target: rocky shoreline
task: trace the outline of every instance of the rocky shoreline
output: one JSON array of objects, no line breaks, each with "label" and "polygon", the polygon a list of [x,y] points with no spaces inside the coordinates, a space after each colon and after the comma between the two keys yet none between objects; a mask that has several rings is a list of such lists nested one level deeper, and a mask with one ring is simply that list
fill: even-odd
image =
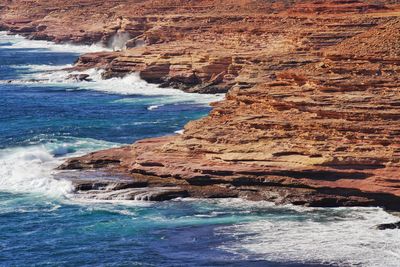
[{"label": "rocky shoreline", "polygon": [[[215,93],[228,92],[224,101],[213,103],[213,109],[207,117],[188,123],[182,135],[142,140],[130,146],[102,151],[69,160],[61,166],[61,170],[78,170],[81,174],[96,169],[111,175],[84,180],[74,179],[78,191],[89,196],[100,189],[103,198],[115,197],[125,199],[166,200],[176,197],[199,197],[212,198],[235,197],[321,207],[354,206],[382,206],[389,210],[400,210],[400,90],[399,86],[400,60],[400,5],[393,1],[378,4],[374,1],[188,1],[140,1],[118,0],[100,4],[93,1],[48,2],[47,1],[13,1],[0,7],[0,29],[35,39],[88,44],[99,42],[111,45],[120,34],[130,36],[124,42],[122,51],[82,54],[73,69],[104,68],[103,78],[117,77],[136,72],[146,81],[197,93]],[[118,183],[108,177],[123,175]]]}]

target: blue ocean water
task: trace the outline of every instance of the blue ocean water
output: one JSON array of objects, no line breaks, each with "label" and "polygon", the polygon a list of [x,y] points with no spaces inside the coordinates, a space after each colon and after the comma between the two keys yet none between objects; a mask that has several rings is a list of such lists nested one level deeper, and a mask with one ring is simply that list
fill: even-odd
[{"label": "blue ocean water", "polygon": [[78,82],[68,79],[68,73],[62,69],[73,63],[79,53],[101,49],[96,47],[57,46],[46,42],[30,41],[0,33],[0,266],[324,266],[397,266],[400,261],[400,234],[396,231],[379,231],[374,228],[376,224],[397,221],[395,217],[378,208],[357,208],[315,209],[290,206],[276,206],[267,202],[253,202],[235,199],[217,200],[178,200],[159,203],[141,202],[82,202],[70,197],[71,186],[67,181],[59,180],[54,168],[68,157],[132,142],[139,139],[170,134],[181,129],[187,121],[202,117],[209,111],[208,102],[219,99],[221,96],[187,94],[171,89],[162,89],[144,82],[134,75],[122,79],[100,80],[100,70],[88,70],[92,82]]}]

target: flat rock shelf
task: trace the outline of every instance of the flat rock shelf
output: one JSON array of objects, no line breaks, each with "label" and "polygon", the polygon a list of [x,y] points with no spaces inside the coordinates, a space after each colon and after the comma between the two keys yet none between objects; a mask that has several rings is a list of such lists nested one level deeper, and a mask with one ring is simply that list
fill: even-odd
[{"label": "flat rock shelf", "polygon": [[[314,206],[334,207],[339,206],[381,206],[391,210],[400,210],[400,131],[399,48],[400,6],[396,1],[189,1],[109,1],[101,4],[74,0],[67,2],[31,1],[27,2],[15,1],[0,8],[0,28],[33,39],[90,44],[99,42],[111,46],[119,39],[125,42],[115,51],[83,54],[72,68],[76,72],[94,68],[103,69],[103,79],[123,76],[136,72],[144,80],[166,87],[175,87],[188,92],[209,93],[227,92],[225,100],[212,104],[213,109],[207,117],[187,124],[181,135],[142,140],[128,147],[103,151],[67,161],[61,169],[99,169],[122,173],[134,180],[139,178],[155,188],[146,198],[155,198],[159,195],[207,197],[235,197]],[[131,191],[132,198],[143,193],[140,188]],[[64,21],[71,21],[66,28]]]}]

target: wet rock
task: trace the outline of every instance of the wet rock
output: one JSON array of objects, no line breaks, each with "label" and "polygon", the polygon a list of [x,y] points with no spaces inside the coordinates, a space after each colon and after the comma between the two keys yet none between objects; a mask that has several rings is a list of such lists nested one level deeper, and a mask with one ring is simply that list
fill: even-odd
[{"label": "wet rock", "polygon": [[[93,5],[83,5],[77,0],[67,1],[37,1],[31,5],[15,0],[1,10],[1,27],[28,36],[63,42],[81,43],[108,42],[117,31],[129,32],[131,41],[124,52],[105,52],[82,55],[74,68],[79,72],[91,67],[104,69],[103,78],[121,77],[136,72],[147,81],[175,87],[189,92],[212,93],[228,91],[225,101],[213,104],[213,109],[207,117],[186,124],[183,135],[142,140],[129,147],[97,152],[80,158],[68,160],[61,168],[68,169],[105,169],[112,172],[120,171],[135,179],[141,176],[154,189],[150,195],[141,188],[128,188],[106,192],[104,198],[120,197],[130,199],[143,193],[146,199],[164,198],[163,194],[215,197],[237,196],[252,199],[316,206],[382,206],[392,209],[400,209],[400,159],[399,90],[400,56],[399,37],[400,19],[397,15],[400,7],[396,2],[377,4],[373,1],[313,1],[293,0],[284,4],[274,1],[177,1],[173,7],[168,2],[147,0],[133,6],[129,1],[116,5],[112,0],[96,4],[96,12],[92,12]],[[132,40],[142,40],[147,46],[136,46]],[[103,186],[100,181],[93,188],[92,193]],[[46,25],[39,33],[37,25]]]},{"label": "wet rock", "polygon": [[86,74],[71,74],[66,78],[68,79],[76,81],[88,81],[86,82],[92,81],[92,78],[91,80],[90,75]]},{"label": "wet rock", "polygon": [[378,225],[377,228],[379,230],[389,230],[400,229],[400,222],[396,222],[398,223],[394,223],[382,224]]},{"label": "wet rock", "polygon": [[188,192],[178,187],[154,187],[132,188],[121,189],[111,188],[105,187],[107,188],[101,188],[98,190],[93,189],[93,190],[78,191],[75,196],[75,198],[82,199],[109,200],[127,200],[150,201],[162,201],[171,200],[171,199],[188,197]]},{"label": "wet rock", "polygon": [[45,31],[43,30],[47,29],[47,25],[41,24],[42,25],[38,25],[36,28],[37,31]]},{"label": "wet rock", "polygon": [[102,180],[104,181],[97,179],[91,181],[85,180],[74,180],[73,183],[74,186],[76,191],[80,191],[103,190],[112,190],[112,191],[125,189],[132,188],[140,188],[145,187],[149,184],[145,181],[141,181],[119,180],[118,181],[112,180]]}]

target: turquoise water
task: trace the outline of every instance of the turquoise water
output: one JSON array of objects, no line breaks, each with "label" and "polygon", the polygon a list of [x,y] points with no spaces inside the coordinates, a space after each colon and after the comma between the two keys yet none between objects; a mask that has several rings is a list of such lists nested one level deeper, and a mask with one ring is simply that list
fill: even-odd
[{"label": "turquoise water", "polygon": [[171,134],[182,129],[186,122],[204,116],[209,110],[208,102],[220,99],[220,96],[187,94],[171,89],[162,89],[144,82],[134,75],[122,79],[100,80],[100,70],[88,70],[93,82],[77,82],[67,78],[69,74],[61,69],[72,64],[80,53],[102,49],[97,47],[56,46],[46,42],[32,41],[0,34],[0,93],[2,97],[0,110],[0,266],[321,266],[397,266],[400,259],[400,236],[398,231],[377,231],[373,225],[399,220],[378,208],[313,209],[290,206],[276,206],[267,202],[253,202],[232,199],[220,200],[178,200],[159,203],[141,202],[82,202],[72,198],[70,182],[58,179],[54,168],[66,158],[96,150],[133,142],[142,138]]}]

